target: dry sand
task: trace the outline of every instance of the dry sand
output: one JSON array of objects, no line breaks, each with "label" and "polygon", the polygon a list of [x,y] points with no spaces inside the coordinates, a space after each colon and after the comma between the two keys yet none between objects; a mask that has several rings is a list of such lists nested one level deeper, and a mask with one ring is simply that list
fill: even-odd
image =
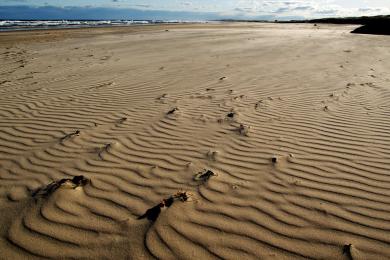
[{"label": "dry sand", "polygon": [[[0,33],[0,207],[0,259],[75,258],[108,259],[180,258],[185,259],[282,259],[305,258],[328,259],[390,259],[390,38],[385,36],[355,35],[348,33],[357,26],[275,24],[224,24],[220,25],[190,25]],[[188,202],[177,200],[169,207],[163,207],[155,222],[139,218],[147,210],[180,190],[188,192]],[[203,168],[217,174],[203,181],[195,177]],[[87,181],[51,182],[84,175]]]}]

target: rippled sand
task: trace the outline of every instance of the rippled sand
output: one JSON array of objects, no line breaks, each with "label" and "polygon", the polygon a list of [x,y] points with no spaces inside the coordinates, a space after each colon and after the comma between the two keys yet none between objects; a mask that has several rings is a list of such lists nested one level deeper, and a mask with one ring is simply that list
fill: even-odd
[{"label": "rippled sand", "polygon": [[[0,238],[1,259],[67,258],[116,259],[174,258],[191,259],[281,259],[304,258],[331,259],[390,259],[390,37],[349,34],[357,26],[258,24],[241,24],[153,26],[121,28],[0,33]],[[157,204],[155,221],[139,217]],[[173,205],[158,207],[160,201],[171,198]],[[188,199],[173,198],[178,191],[186,192]],[[84,175],[85,181],[72,181],[73,176]],[[204,170],[210,170],[213,174],[198,175]]]}]

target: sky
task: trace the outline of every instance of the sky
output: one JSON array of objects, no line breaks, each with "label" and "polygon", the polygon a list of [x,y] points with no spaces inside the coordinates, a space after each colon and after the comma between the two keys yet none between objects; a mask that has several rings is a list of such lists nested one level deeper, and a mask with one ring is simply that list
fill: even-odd
[{"label": "sky", "polygon": [[390,0],[61,0],[0,0],[0,19],[126,19],[181,20],[203,20],[226,19],[253,19],[276,20],[305,19],[331,17],[336,17],[390,14]]}]

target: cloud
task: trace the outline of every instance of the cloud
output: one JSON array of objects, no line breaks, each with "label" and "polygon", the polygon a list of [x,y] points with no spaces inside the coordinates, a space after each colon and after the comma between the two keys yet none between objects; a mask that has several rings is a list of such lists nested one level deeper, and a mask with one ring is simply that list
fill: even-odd
[{"label": "cloud", "polygon": [[28,6],[2,6],[0,9],[0,19],[22,19],[41,20],[45,19],[49,20],[62,19],[69,20],[73,19],[98,20],[110,20],[108,19],[117,20],[123,19],[134,20],[186,20],[190,21],[201,20],[212,20],[221,19],[221,17],[218,13],[212,12],[195,12],[173,11],[147,10],[143,10],[132,8],[110,8],[87,6],[79,7],[81,6],[69,6],[65,7],[45,6],[36,7]]},{"label": "cloud", "polygon": [[283,13],[287,12],[291,10],[289,7],[281,7],[283,8],[279,8],[274,12],[277,13]]},{"label": "cloud", "polygon": [[361,12],[379,12],[383,9],[379,8],[359,8],[358,11]]},{"label": "cloud", "polygon": [[239,0],[234,8],[232,8],[231,12],[249,17],[261,15],[273,15],[279,19],[285,19],[292,16],[298,17],[311,18],[331,17],[340,16],[378,15],[390,13],[389,8],[368,8],[364,6],[363,7],[358,5],[354,8],[347,8],[335,3],[342,3],[341,1],[333,0],[294,0],[288,1],[284,0]]},{"label": "cloud", "polygon": [[333,16],[339,12],[339,10],[333,9],[326,9],[322,10],[316,10],[315,13],[318,14],[327,15],[331,15]]},{"label": "cloud", "polygon": [[145,8],[149,8],[152,6],[145,4],[136,4],[138,5],[134,5],[134,7]]},{"label": "cloud", "polygon": [[315,9],[311,6],[299,6],[294,8],[291,10],[300,11],[313,10]]}]

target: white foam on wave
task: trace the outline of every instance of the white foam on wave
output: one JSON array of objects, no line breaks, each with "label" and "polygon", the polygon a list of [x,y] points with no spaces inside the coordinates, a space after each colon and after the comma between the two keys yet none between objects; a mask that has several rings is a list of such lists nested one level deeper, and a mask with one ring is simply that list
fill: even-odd
[{"label": "white foam on wave", "polygon": [[9,30],[28,29],[54,27],[64,28],[73,27],[89,27],[98,26],[119,25],[144,24],[154,23],[154,21],[140,20],[95,20],[91,21],[83,20],[2,20],[0,23],[0,30]]},{"label": "white foam on wave", "polygon": [[74,28],[87,27],[110,26],[122,26],[139,25],[158,24],[162,24],[193,23],[217,23],[219,22],[207,21],[194,21],[172,20],[0,20],[0,31],[28,30],[38,29],[59,28]]}]

